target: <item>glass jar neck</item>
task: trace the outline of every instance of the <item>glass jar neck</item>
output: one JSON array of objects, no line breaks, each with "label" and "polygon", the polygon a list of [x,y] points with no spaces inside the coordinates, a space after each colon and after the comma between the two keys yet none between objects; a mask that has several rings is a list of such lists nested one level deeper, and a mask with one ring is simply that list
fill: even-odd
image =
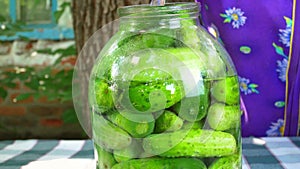
[{"label": "glass jar neck", "polygon": [[155,28],[162,28],[175,29],[181,27],[181,20],[190,20],[196,25],[199,14],[199,6],[195,3],[170,3],[163,6],[156,6],[144,5],[128,6],[119,8],[118,13],[120,17],[120,30],[141,31],[146,31]]}]

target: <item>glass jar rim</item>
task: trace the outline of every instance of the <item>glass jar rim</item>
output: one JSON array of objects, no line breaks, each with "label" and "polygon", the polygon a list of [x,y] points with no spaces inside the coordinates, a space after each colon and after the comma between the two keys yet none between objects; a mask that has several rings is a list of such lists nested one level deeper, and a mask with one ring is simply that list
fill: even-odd
[{"label": "glass jar rim", "polygon": [[128,17],[133,18],[131,17],[138,18],[148,17],[167,16],[178,16],[182,15],[183,12],[187,14],[187,13],[194,14],[198,14],[199,12],[199,7],[197,3],[191,2],[178,2],[174,3],[167,3],[163,6],[153,6],[149,4],[126,6],[118,8],[118,15],[121,17]]}]

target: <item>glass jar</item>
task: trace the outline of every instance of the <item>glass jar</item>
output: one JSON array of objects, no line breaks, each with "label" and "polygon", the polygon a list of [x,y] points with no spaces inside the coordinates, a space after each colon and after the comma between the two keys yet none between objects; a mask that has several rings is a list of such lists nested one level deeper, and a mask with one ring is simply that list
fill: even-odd
[{"label": "glass jar", "polygon": [[147,169],[175,169],[179,168],[198,169],[208,168],[213,169],[224,168],[241,169],[240,100],[238,78],[233,64],[225,49],[202,28],[197,23],[199,12],[197,3],[171,3],[164,6],[156,6],[142,5],[122,7],[118,10],[120,17],[119,31],[111,38],[100,53],[93,67],[89,84],[89,102],[92,112],[91,116],[93,137],[99,169],[109,168],[122,169],[142,168]]}]

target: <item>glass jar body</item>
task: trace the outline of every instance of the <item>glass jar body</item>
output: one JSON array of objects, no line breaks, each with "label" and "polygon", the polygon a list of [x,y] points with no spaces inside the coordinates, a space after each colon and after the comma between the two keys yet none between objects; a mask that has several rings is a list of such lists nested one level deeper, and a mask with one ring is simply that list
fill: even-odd
[{"label": "glass jar body", "polygon": [[93,137],[98,163],[98,168],[121,168],[125,169],[134,168],[168,168],[172,169],[181,168],[197,169],[206,168],[241,168],[240,104],[238,79],[233,64],[225,50],[203,29],[197,26],[197,5],[190,3],[181,3],[177,4],[168,4],[162,7],[140,6],[126,7],[120,10],[120,30],[111,39],[100,53],[91,73],[89,88],[89,102],[92,112],[92,121]]}]

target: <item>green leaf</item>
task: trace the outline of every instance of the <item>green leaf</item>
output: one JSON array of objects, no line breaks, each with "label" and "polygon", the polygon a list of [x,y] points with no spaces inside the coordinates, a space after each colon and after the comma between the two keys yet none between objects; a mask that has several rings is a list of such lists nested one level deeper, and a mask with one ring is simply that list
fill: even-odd
[{"label": "green leaf", "polygon": [[293,22],[291,18],[284,16],[285,22],[286,20],[286,25],[289,27],[291,27]]},{"label": "green leaf", "polygon": [[20,101],[28,99],[31,95],[32,97],[32,93],[24,93],[19,95],[16,97],[17,102],[18,101]]},{"label": "green leaf", "polygon": [[288,56],[284,54],[284,52],[283,48],[279,46],[274,43],[272,43],[272,44],[275,49],[276,53],[280,55],[286,57],[284,58],[288,58]]},{"label": "green leaf", "polygon": [[65,123],[70,123],[68,124],[73,123],[78,123],[78,119],[76,113],[74,109],[69,109],[65,111],[64,111],[62,115],[62,119],[64,122]]},{"label": "green leaf", "polygon": [[4,99],[7,97],[8,93],[3,87],[0,87],[0,97]]},{"label": "green leaf", "polygon": [[55,12],[54,13],[55,22],[58,23],[59,19],[62,15],[64,11],[65,10],[59,10]]},{"label": "green leaf", "polygon": [[207,4],[205,4],[205,9],[208,10],[209,8]]},{"label": "green leaf", "polygon": [[285,102],[283,101],[277,101],[277,103],[276,101],[274,105],[279,108],[283,108],[285,106]]},{"label": "green leaf", "polygon": [[59,59],[58,57],[54,63],[54,65],[56,65],[60,64],[62,60],[65,56],[60,56]]},{"label": "green leaf", "polygon": [[0,22],[5,22],[6,20],[6,18],[4,16],[0,15]]},{"label": "green leaf", "polygon": [[245,54],[250,54],[251,52],[251,48],[248,46],[241,46],[240,49],[241,52]]},{"label": "green leaf", "polygon": [[76,49],[75,45],[72,45],[67,48],[63,49],[58,49],[53,52],[56,53],[63,55],[61,56],[67,56],[76,55]]},{"label": "green leaf", "polygon": [[39,80],[35,77],[34,77],[30,79],[30,81],[25,83],[26,86],[34,90],[38,90],[40,85],[39,84]]},{"label": "green leaf", "polygon": [[69,6],[71,6],[71,3],[69,2],[65,2],[63,3],[59,6],[63,9],[64,9]]},{"label": "green leaf", "polygon": [[54,13],[54,17],[56,22],[57,23],[65,10],[65,8],[69,6],[70,8],[71,4],[70,2],[65,2],[60,5],[60,10],[58,10]]},{"label": "green leaf", "polygon": [[230,23],[231,22],[231,18],[226,18],[224,21],[224,23]]},{"label": "green leaf", "polygon": [[31,41],[31,39],[25,36],[23,36],[19,35],[18,38],[19,40],[29,42]]},{"label": "green leaf", "polygon": [[63,79],[65,76],[65,70],[60,70],[56,75],[55,73],[55,78]]},{"label": "green leaf", "polygon": [[4,85],[9,88],[15,88],[17,86],[16,83],[11,82],[9,81],[10,82],[5,82],[5,84]]},{"label": "green leaf", "polygon": [[59,99],[59,98],[58,94],[53,92],[54,91],[49,91],[51,92],[47,92],[47,99],[50,101],[54,101],[58,99]]},{"label": "green leaf", "polygon": [[73,100],[72,99],[72,90],[66,90],[68,91],[64,91],[64,92],[60,94],[61,100],[61,102],[65,102]]},{"label": "green leaf", "polygon": [[23,74],[19,74],[18,77],[21,81],[26,81],[30,76],[30,75],[26,73],[21,73]]},{"label": "green leaf", "polygon": [[42,94],[41,96],[40,92],[37,92],[33,94],[34,99],[36,100],[40,98],[41,98]]},{"label": "green leaf", "polygon": [[50,76],[52,69],[50,66],[47,67],[37,72],[37,74],[40,78],[44,79],[45,78],[45,74],[46,75]]},{"label": "green leaf", "polygon": [[256,84],[252,83],[248,85],[250,88],[257,88],[259,86]]},{"label": "green leaf", "polygon": [[220,16],[225,18],[229,17],[225,14],[222,14],[221,12]]},{"label": "green leaf", "polygon": [[34,0],[34,7],[33,5],[34,9],[40,2],[40,0]]},{"label": "green leaf", "polygon": [[251,91],[255,93],[259,94],[259,91],[254,88],[251,88]]},{"label": "green leaf", "polygon": [[53,49],[48,48],[47,49],[43,49],[37,50],[35,51],[42,54],[49,54],[51,55],[56,54],[51,50]]}]

